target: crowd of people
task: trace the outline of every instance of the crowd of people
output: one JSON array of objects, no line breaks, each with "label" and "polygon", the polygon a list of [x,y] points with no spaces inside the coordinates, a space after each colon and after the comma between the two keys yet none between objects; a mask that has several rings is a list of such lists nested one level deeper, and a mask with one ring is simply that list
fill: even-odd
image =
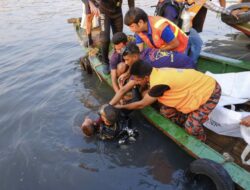
[{"label": "crowd of people", "polygon": [[[197,3],[193,0],[159,0],[155,12],[155,16],[150,16],[142,9],[134,6],[134,0],[128,0],[129,9],[123,19],[122,10],[122,0],[109,0],[105,1],[87,0],[81,0],[85,3],[86,11],[86,22],[90,23],[93,15],[100,16],[101,37],[102,43],[101,50],[102,54],[103,74],[111,74],[112,83],[115,95],[105,109],[109,110],[108,114],[101,114],[99,120],[95,122],[87,118],[82,125],[83,132],[88,136],[92,135],[96,131],[105,131],[113,137],[120,133],[115,130],[121,130],[121,124],[117,121],[121,121],[120,113],[125,113],[126,117],[131,112],[127,110],[141,109],[152,104],[157,103],[156,107],[163,116],[184,127],[187,133],[194,136],[202,141],[206,141],[206,135],[203,128],[203,123],[208,120],[208,116],[218,103],[221,95],[221,90],[220,86],[215,79],[196,70],[196,66],[203,43],[199,35],[202,30],[206,12],[207,9],[237,17],[240,12],[236,11],[230,11],[225,8],[225,0],[220,0],[220,7],[207,0],[202,0]],[[123,21],[134,34],[134,41],[129,41],[127,35],[123,32]],[[110,39],[110,28],[112,28],[113,35],[112,42],[114,45],[114,51],[110,59],[108,58]],[[89,47],[94,43],[91,37],[91,24],[87,24],[86,32],[88,36]],[[240,122],[245,125],[250,125],[249,117]]]}]

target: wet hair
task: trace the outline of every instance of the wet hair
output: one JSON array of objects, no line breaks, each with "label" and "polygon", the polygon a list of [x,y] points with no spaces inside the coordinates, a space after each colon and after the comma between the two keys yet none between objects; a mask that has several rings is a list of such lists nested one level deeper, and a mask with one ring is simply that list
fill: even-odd
[{"label": "wet hair", "polygon": [[94,126],[92,125],[84,125],[82,128],[83,133],[87,136],[89,137],[94,135]]},{"label": "wet hair", "polygon": [[118,32],[114,34],[112,38],[112,43],[114,43],[116,45],[120,43],[127,43],[128,39],[127,40],[127,35],[125,33],[121,32]]},{"label": "wet hair", "polygon": [[135,62],[131,67],[130,74],[133,75],[137,76],[141,78],[146,77],[144,76],[149,76],[151,74],[152,70],[152,66],[148,63],[142,60],[139,60]]},{"label": "wet hair", "polygon": [[128,26],[129,26],[134,23],[137,24],[138,24],[139,21],[142,20],[145,22],[149,21],[148,20],[148,16],[146,12],[139,8],[136,7],[134,8],[129,9],[124,18],[124,23]]},{"label": "wet hair", "polygon": [[113,124],[117,121],[119,116],[119,112],[120,110],[109,104],[104,104],[106,105],[103,105],[99,111],[99,113],[105,117],[111,124]]},{"label": "wet hair", "polygon": [[133,42],[129,42],[126,46],[122,51],[121,53],[122,55],[123,56],[135,54],[140,54],[140,51],[138,46]]}]

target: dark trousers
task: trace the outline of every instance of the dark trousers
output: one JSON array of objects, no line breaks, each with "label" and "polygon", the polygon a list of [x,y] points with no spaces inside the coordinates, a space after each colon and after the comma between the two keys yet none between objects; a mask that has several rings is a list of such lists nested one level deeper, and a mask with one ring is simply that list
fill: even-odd
[{"label": "dark trousers", "polygon": [[197,14],[193,20],[193,27],[198,33],[202,32],[204,23],[205,21],[206,16],[207,12],[207,9],[204,7],[202,7]]},{"label": "dark trousers", "polygon": [[110,28],[112,28],[112,33],[114,34],[118,32],[122,32],[123,30],[123,21],[122,12],[111,16],[106,14],[101,14],[100,22],[101,28],[101,36],[102,46],[101,50],[102,56],[102,63],[104,64],[108,64],[109,66],[109,60],[108,56],[109,52],[110,36]]}]

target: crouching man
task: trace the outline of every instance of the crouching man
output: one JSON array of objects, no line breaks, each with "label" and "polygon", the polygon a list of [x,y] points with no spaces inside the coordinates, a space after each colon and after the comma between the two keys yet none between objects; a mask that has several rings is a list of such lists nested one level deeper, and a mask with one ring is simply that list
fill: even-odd
[{"label": "crouching man", "polygon": [[[192,69],[185,69],[165,68],[161,69],[153,68],[147,63],[141,60],[134,63],[131,67],[130,73],[133,77],[133,79],[137,84],[144,85],[149,82],[149,90],[142,100],[132,103],[124,105],[116,105],[117,108],[123,108],[131,110],[134,109],[141,109],[157,101],[160,103],[160,112],[163,116],[180,125],[184,126],[187,132],[192,135],[203,141],[207,140],[203,128],[203,124],[208,118],[209,113],[212,111],[219,101],[221,94],[221,89],[218,83],[211,77]],[[110,104],[114,105],[120,100],[114,97]]]}]

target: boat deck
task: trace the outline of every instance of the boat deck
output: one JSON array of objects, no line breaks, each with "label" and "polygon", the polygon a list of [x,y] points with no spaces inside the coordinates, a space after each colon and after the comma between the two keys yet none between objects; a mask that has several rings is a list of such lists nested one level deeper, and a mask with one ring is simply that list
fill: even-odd
[{"label": "boat deck", "polygon": [[[243,139],[234,137],[230,137],[221,135],[219,135],[207,129],[206,128],[207,139],[206,144],[216,150],[221,154],[228,153],[231,155],[235,163],[236,163],[245,169],[249,172],[250,172],[250,166],[249,166],[242,164],[241,158],[240,156],[247,144]],[[248,155],[247,159],[250,159],[250,155]]]}]

